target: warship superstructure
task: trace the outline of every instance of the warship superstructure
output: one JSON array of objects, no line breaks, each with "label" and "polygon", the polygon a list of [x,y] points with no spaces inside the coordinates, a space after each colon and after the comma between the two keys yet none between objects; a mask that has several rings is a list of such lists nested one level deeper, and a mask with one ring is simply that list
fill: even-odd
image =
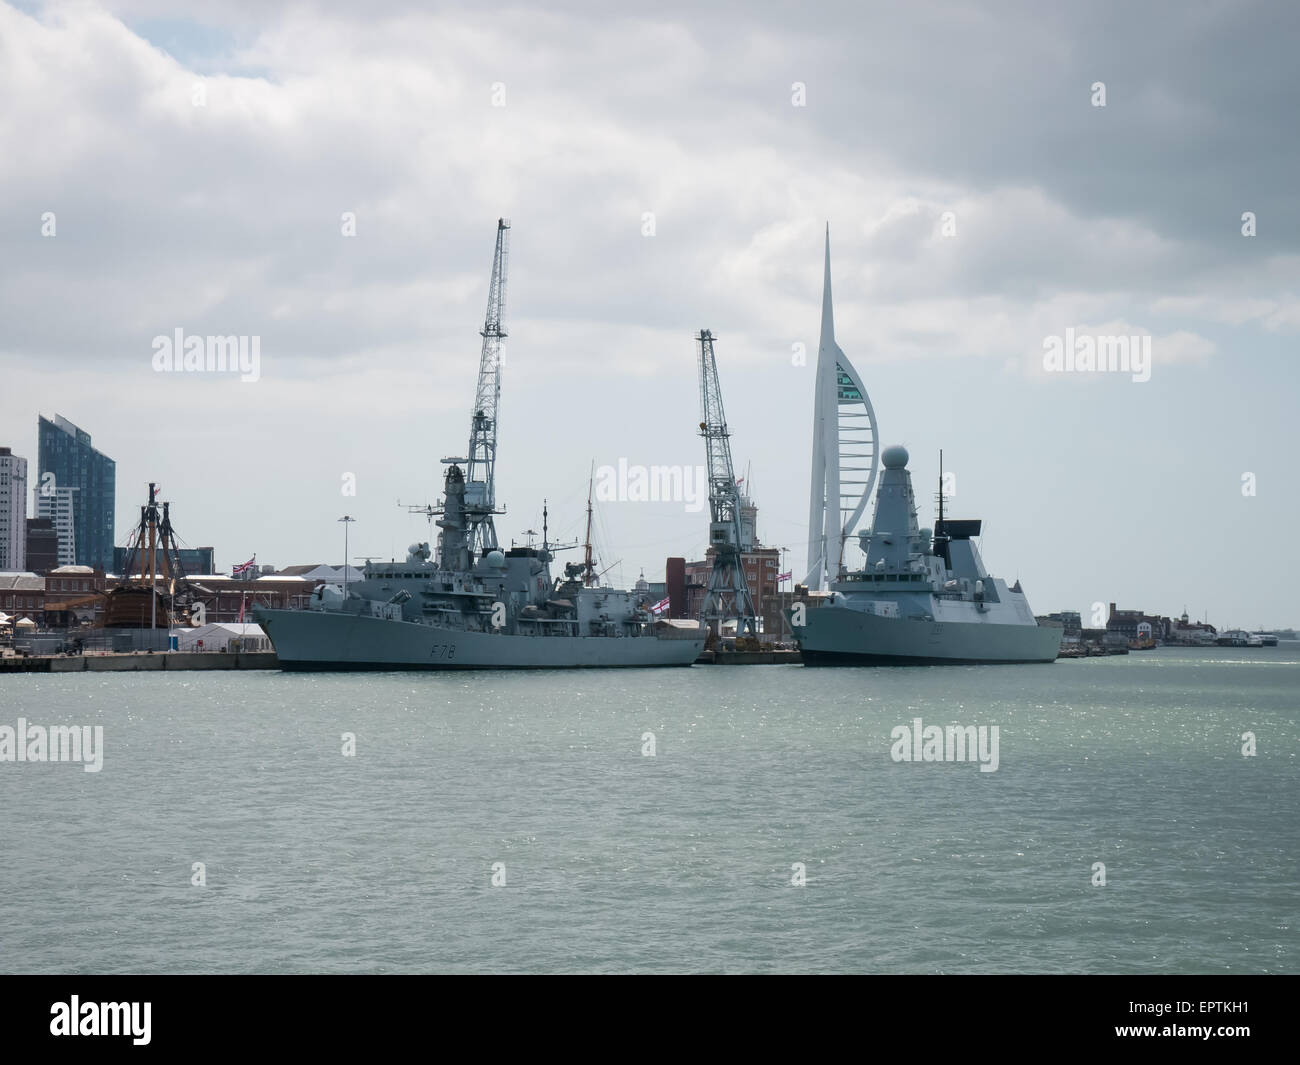
[{"label": "warship superstructure", "polygon": [[442,503],[424,509],[441,530],[434,552],[426,541],[410,545],[405,561],[366,562],[361,581],[317,587],[308,610],[282,610],[254,607],[254,615],[273,644],[283,669],[463,669],[688,666],[698,658],[706,638],[702,625],[658,620],[635,593],[601,587],[588,550],[585,563],[565,565],[563,579],[551,577],[553,551],[544,531],[541,546],[499,548],[492,517],[499,514],[494,493],[509,221],[499,220],[468,456],[445,458]]},{"label": "warship superstructure", "polygon": [[829,594],[819,602],[797,603],[788,613],[805,665],[1052,662],[1057,656],[1064,629],[1037,623],[1018,581],[1012,587],[988,574],[973,538],[981,533],[981,521],[944,518],[941,475],[938,519],[933,531],[919,526],[906,449],[896,446],[885,449],[871,528],[858,534],[867,561],[860,571],[843,571],[829,583]]}]

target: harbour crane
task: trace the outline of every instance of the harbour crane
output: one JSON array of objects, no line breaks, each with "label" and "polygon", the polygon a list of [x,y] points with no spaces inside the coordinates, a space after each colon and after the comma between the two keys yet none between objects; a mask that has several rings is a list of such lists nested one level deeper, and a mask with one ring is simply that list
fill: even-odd
[{"label": "harbour crane", "polygon": [[744,546],[741,532],[740,493],[735,476],[714,351],[714,338],[710,330],[702,329],[697,336],[701,402],[700,435],[706,440],[710,509],[710,547],[714,553],[709,584],[701,613],[713,642],[720,638],[722,621],[733,619],[737,621],[737,634],[757,635],[756,613],[746,580],[741,555]]},{"label": "harbour crane", "polygon": [[[472,413],[468,457],[446,457],[441,460],[446,467],[465,465],[464,484],[464,503],[459,515],[465,524],[464,539],[471,559],[498,547],[492,515],[505,513],[504,508],[496,509],[494,479],[504,340],[507,335],[504,325],[509,246],[510,219],[499,218],[485,319],[474,407]],[[444,526],[444,521],[434,519],[445,516],[445,503],[406,507],[409,513],[425,515],[431,525]]]},{"label": "harbour crane", "polygon": [[492,516],[505,512],[496,508],[494,477],[497,445],[503,347],[507,332],[504,325],[506,302],[510,219],[500,218],[498,224],[481,351],[480,363],[467,460],[445,459],[444,464],[467,461],[465,480],[465,515],[468,525],[467,536],[471,557],[497,548],[498,544]]}]

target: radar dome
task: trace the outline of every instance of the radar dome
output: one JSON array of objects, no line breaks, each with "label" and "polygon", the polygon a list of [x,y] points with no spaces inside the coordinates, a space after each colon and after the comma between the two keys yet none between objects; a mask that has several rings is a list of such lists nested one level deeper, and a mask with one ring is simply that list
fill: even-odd
[{"label": "radar dome", "polygon": [[887,447],[882,454],[882,461],[886,469],[904,469],[909,461],[909,454],[905,447],[898,445]]},{"label": "radar dome", "polygon": [[498,569],[502,569],[506,567],[506,562],[504,554],[499,550],[493,550],[488,552],[485,558],[486,564],[490,567]]}]

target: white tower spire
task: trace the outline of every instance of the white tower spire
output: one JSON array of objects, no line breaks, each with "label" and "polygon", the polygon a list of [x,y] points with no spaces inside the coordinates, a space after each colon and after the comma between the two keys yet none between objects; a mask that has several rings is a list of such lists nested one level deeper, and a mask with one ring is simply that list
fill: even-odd
[{"label": "white tower spire", "polygon": [[816,373],[810,494],[807,586],[815,591],[823,588],[826,580],[835,580],[841,568],[845,543],[868,504],[879,466],[875,416],[862,380],[835,341],[829,247],[829,229],[827,225],[821,329]]}]

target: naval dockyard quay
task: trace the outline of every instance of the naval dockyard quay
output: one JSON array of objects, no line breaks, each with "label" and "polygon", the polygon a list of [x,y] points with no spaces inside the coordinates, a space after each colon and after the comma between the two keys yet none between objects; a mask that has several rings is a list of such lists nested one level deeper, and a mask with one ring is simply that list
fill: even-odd
[{"label": "naval dockyard quay", "polygon": [[[1268,1044],[1286,1020],[1277,976],[1300,974],[1300,578],[1289,563],[1300,403],[1300,203],[1294,192],[1300,22],[1281,0],[1228,8],[1155,5],[727,5],[294,4],[0,1],[0,953],[0,973],[22,977],[0,1001],[0,1024],[24,1061],[56,1046],[392,1053],[393,1026],[309,1021],[428,1010],[430,975],[927,975],[918,995],[943,1016],[976,1013],[1001,1047]],[[877,979],[878,1013],[915,1013],[917,987]]]}]

